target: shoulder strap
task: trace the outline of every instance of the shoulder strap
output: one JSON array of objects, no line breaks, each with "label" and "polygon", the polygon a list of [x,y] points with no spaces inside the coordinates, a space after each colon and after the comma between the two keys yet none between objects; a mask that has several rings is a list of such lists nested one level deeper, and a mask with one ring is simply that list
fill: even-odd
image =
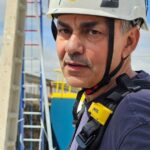
[{"label": "shoulder strap", "polygon": [[77,111],[81,98],[84,92],[84,90],[80,90],[77,94],[76,100],[74,104],[72,112],[73,118],[73,125],[75,128],[75,130],[70,143],[68,147],[69,150],[70,148],[70,147],[72,143],[76,133],[78,126],[84,112],[85,107],[81,107],[83,108],[78,112]]},{"label": "shoulder strap", "polygon": [[141,88],[142,89],[150,89],[150,81],[138,80],[133,80],[133,81],[135,85],[139,85]]},{"label": "shoulder strap", "polygon": [[80,90],[77,94],[76,100],[74,104],[72,114],[73,112],[73,123],[76,128],[78,127],[78,124],[81,118],[84,111],[84,108],[81,109],[80,112],[77,112],[78,107],[82,96],[84,92],[84,90]]}]

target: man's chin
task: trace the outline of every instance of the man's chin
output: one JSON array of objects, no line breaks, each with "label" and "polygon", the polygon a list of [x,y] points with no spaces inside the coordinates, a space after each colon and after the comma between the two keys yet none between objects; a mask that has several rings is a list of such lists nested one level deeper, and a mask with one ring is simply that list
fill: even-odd
[{"label": "man's chin", "polygon": [[85,83],[83,81],[79,80],[75,79],[77,80],[73,79],[66,79],[67,82],[70,86],[78,88],[83,88]]},{"label": "man's chin", "polygon": [[69,82],[68,83],[69,85],[76,88],[82,88],[83,87],[82,84],[75,83]]}]

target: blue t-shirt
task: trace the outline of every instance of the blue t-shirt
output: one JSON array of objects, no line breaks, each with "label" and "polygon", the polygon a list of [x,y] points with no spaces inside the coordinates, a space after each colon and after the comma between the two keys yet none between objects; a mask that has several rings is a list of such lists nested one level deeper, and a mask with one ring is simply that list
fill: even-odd
[{"label": "blue t-shirt", "polygon": [[[99,150],[150,150],[150,90],[146,89],[143,89],[137,92],[128,94],[120,103],[117,108],[113,115],[105,132],[101,143],[98,149]],[[77,130],[76,135],[80,132],[82,128],[86,123],[89,117],[86,109],[82,117],[81,121]],[[140,80],[149,81],[150,83],[150,76],[146,73],[142,71],[137,74],[136,79]],[[77,142],[75,137],[71,145],[70,150],[77,150],[78,146]]]}]

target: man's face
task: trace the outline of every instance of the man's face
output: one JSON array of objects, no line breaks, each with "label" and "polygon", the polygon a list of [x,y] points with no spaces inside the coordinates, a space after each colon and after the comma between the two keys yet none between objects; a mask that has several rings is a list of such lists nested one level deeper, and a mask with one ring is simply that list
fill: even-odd
[{"label": "man's face", "polygon": [[[106,18],[102,17],[83,15],[62,15],[58,17],[57,27],[58,33],[56,41],[57,46],[57,50],[60,62],[61,67],[64,75],[67,81],[71,86],[85,88],[89,88],[97,84],[102,78],[104,74],[105,70],[108,50],[108,44],[109,32]],[[118,59],[117,60],[116,58],[111,67],[112,69],[116,67],[120,60],[121,51],[120,53],[119,49],[121,48],[121,42],[119,42],[120,44],[116,46],[116,51],[118,52],[114,52],[114,53]],[[120,41],[120,39],[117,40]]]}]

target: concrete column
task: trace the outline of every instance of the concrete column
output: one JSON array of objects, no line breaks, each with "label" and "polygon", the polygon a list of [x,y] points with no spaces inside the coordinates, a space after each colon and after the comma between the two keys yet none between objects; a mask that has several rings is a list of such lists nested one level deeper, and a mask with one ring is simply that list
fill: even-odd
[{"label": "concrete column", "polygon": [[17,135],[18,118],[19,106],[20,84],[21,71],[22,63],[22,54],[24,43],[24,30],[26,7],[26,1],[24,0],[7,0],[6,7],[5,20],[4,29],[4,33],[1,52],[0,55],[0,150],[15,150],[16,139]]}]

